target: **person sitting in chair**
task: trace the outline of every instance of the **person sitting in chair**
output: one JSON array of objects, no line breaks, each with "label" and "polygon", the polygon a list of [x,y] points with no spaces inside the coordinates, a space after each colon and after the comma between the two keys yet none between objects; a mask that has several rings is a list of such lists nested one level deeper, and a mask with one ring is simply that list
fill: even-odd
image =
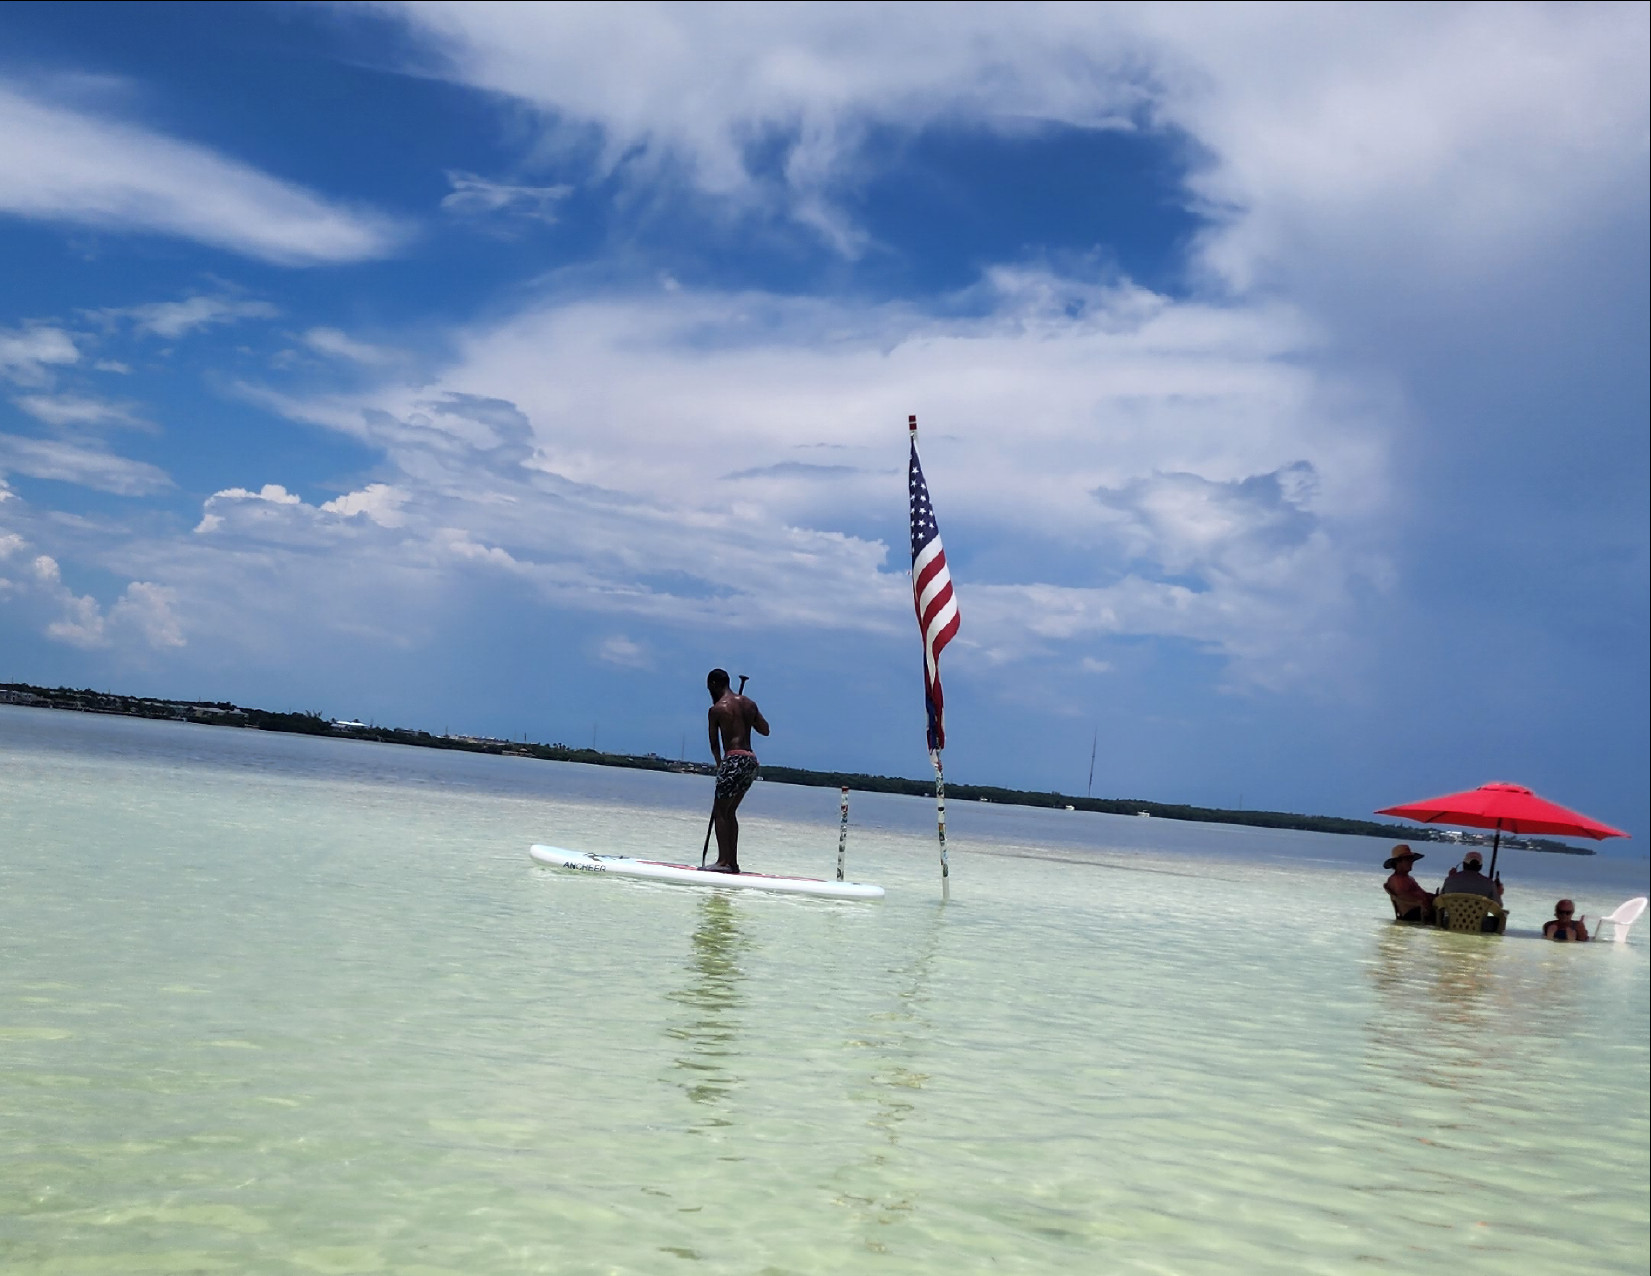
[{"label": "person sitting in chair", "polygon": [[1585,917],[1578,917],[1573,920],[1574,902],[1568,899],[1561,899],[1556,905],[1554,919],[1544,923],[1543,936],[1552,940],[1566,942],[1571,941],[1582,942],[1590,939],[1585,923]]},{"label": "person sitting in chair", "polygon": [[1473,894],[1483,896],[1501,904],[1504,889],[1499,880],[1494,880],[1484,875],[1482,854],[1477,849],[1465,853],[1461,865],[1448,874],[1439,892],[1440,895],[1457,894]]},{"label": "person sitting in chair", "polygon": [[1394,871],[1384,883],[1384,888],[1391,898],[1397,920],[1423,922],[1433,920],[1433,895],[1411,876],[1411,869],[1415,861],[1425,857],[1405,844],[1395,846],[1391,857],[1384,861],[1383,867]]}]

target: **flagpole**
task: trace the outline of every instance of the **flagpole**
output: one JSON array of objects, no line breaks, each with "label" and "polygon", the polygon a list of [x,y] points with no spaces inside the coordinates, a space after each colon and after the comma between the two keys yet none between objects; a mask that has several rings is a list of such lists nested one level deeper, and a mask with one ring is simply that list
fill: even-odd
[{"label": "flagpole", "polygon": [[[943,900],[949,900],[949,863],[946,839],[945,816],[945,786],[941,749],[930,749],[930,756],[936,776],[937,831],[939,850]],[[909,441],[915,451],[917,439],[917,419],[915,414],[908,414]]]},{"label": "flagpole", "polygon": [[941,750],[933,750],[931,756],[936,775],[936,792],[938,837],[943,900],[949,900],[949,865],[946,835],[945,798],[945,786]]},{"label": "flagpole", "polygon": [[849,796],[849,790],[847,786],[841,786],[840,803],[840,833],[836,869],[836,880],[844,881],[844,863],[848,822]]}]

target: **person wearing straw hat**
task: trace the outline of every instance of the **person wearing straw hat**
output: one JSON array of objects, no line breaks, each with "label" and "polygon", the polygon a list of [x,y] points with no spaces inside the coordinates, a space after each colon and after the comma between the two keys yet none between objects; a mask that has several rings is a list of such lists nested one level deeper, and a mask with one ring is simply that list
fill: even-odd
[{"label": "person wearing straw hat", "polygon": [[1576,908],[1572,900],[1562,899],[1556,905],[1554,919],[1544,923],[1543,936],[1552,940],[1564,942],[1574,941],[1578,942],[1587,941],[1591,938],[1585,925],[1585,918],[1581,917],[1572,918]]},{"label": "person wearing straw hat", "polygon": [[1425,857],[1404,843],[1394,847],[1392,855],[1384,862],[1383,867],[1393,871],[1383,885],[1392,900],[1397,920],[1424,922],[1433,920],[1433,895],[1411,876],[1411,869],[1415,861]]},{"label": "person wearing straw hat", "polygon": [[1483,854],[1476,850],[1470,850],[1463,857],[1461,865],[1448,873],[1439,894],[1476,894],[1490,899],[1500,904],[1503,896],[1503,888],[1500,880],[1494,880],[1483,873]]}]

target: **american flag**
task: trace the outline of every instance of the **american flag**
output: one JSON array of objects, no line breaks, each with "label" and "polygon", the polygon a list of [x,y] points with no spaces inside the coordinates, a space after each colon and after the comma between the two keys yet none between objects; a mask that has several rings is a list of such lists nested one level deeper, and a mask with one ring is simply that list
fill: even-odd
[{"label": "american flag", "polygon": [[945,746],[943,696],[939,670],[939,655],[959,630],[960,620],[943,546],[917,453],[915,417],[909,424],[911,443],[909,466],[912,566],[914,600],[924,646],[924,678],[928,725],[927,732],[929,750],[936,751]]}]

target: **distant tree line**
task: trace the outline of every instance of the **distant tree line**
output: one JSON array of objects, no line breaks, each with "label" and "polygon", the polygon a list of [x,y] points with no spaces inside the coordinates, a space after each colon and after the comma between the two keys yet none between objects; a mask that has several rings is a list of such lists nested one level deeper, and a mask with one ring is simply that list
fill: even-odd
[{"label": "distant tree line", "polygon": [[[670,760],[657,755],[615,754],[557,744],[518,742],[485,737],[434,735],[424,730],[338,723],[317,711],[274,712],[221,701],[184,701],[122,695],[88,689],[45,688],[19,683],[0,684],[0,702],[51,708],[359,740],[656,771],[710,775],[714,769],[707,764]],[[979,785],[951,784],[946,791],[954,800],[1137,816],[1143,813],[1154,818],[1355,835],[1406,841],[1451,841],[1454,835],[1444,829],[1287,812],[1212,808],[1139,799],[1101,799]],[[816,771],[766,764],[760,773],[766,782],[923,796],[933,794],[933,781],[854,773]],[[1516,843],[1533,850],[1584,855],[1595,852],[1546,839],[1521,837]]]}]

